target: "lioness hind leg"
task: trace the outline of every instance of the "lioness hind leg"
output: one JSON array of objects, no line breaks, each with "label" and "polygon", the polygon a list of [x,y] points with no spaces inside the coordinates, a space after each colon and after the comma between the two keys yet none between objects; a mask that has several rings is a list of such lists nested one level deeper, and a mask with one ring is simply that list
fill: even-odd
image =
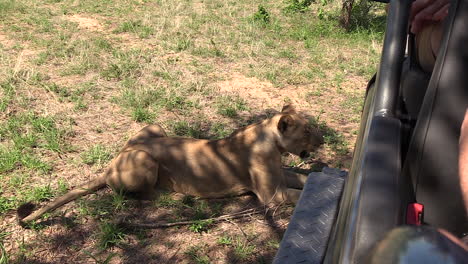
[{"label": "lioness hind leg", "polygon": [[118,156],[112,163],[108,171],[107,184],[115,190],[133,193],[150,193],[154,191],[158,176],[159,165],[147,152],[139,150],[133,150],[131,151],[121,152]]},{"label": "lioness hind leg", "polygon": [[305,175],[301,174],[286,170],[283,170],[283,173],[286,179],[286,183],[288,188],[301,189],[303,189],[303,187],[308,177]]},{"label": "lioness hind leg", "polygon": [[163,137],[167,137],[167,135],[162,127],[156,124],[152,124],[154,125],[149,125],[143,128],[136,134],[129,139],[126,145],[128,146],[133,145],[140,144],[144,144],[147,139],[152,138]]},{"label": "lioness hind leg", "polygon": [[156,124],[152,124],[154,125],[149,125],[140,130],[137,135],[140,135],[146,137],[167,137],[167,135],[162,127]]}]

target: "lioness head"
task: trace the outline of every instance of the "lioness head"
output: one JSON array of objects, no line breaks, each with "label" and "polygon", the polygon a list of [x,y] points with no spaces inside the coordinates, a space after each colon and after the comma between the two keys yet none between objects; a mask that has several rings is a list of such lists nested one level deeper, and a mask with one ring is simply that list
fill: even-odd
[{"label": "lioness head", "polygon": [[282,110],[281,115],[277,126],[282,138],[282,147],[288,152],[298,155],[302,158],[308,157],[310,152],[315,151],[324,142],[322,133],[320,132],[318,128],[312,126],[307,119],[297,113],[292,105],[285,105]]}]

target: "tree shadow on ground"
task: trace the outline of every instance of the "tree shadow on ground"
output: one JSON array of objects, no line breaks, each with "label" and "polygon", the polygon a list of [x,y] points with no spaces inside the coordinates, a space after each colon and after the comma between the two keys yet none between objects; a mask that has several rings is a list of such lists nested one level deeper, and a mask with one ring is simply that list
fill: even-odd
[{"label": "tree shadow on ground", "polygon": [[[114,243],[107,249],[103,249],[98,246],[102,223],[109,223],[118,218],[128,221],[148,222],[152,223],[181,221],[197,219],[201,220],[253,208],[261,207],[259,202],[253,194],[219,199],[196,199],[192,197],[187,199],[173,207],[158,208],[153,201],[128,200],[125,210],[109,210],[109,204],[113,199],[109,192],[100,192],[90,199],[82,201],[80,206],[87,209],[87,217],[67,217],[60,215],[38,223],[43,227],[52,225],[57,232],[43,235],[41,239],[42,246],[46,249],[40,248],[41,253],[34,257],[27,258],[27,263],[60,263],[72,260],[78,262],[95,261],[103,264],[106,259],[120,258],[121,263],[174,263],[192,258],[186,252],[186,245],[179,245],[175,238],[178,234],[186,232],[189,236],[199,236],[204,232],[216,229],[221,222],[210,223],[206,230],[201,230],[199,235],[191,229],[189,225],[175,227],[146,230],[126,228],[121,230],[125,238],[121,241]],[[216,243],[207,245],[204,250],[211,259],[223,252],[228,263],[251,263],[258,258],[269,260],[274,256],[276,249],[261,249],[273,238],[279,240],[285,231],[285,226],[277,223],[278,217],[288,218],[292,210],[277,209],[258,214],[258,219],[250,216],[232,220],[234,230],[255,221],[263,221],[268,230],[269,238],[256,238],[252,240],[241,242],[256,248],[260,248],[262,252],[254,252],[247,256],[241,257],[234,246],[225,248]],[[54,261],[48,262],[49,256],[53,256]],[[158,245],[167,250],[156,249]],[[200,210],[204,211],[200,215]]]}]

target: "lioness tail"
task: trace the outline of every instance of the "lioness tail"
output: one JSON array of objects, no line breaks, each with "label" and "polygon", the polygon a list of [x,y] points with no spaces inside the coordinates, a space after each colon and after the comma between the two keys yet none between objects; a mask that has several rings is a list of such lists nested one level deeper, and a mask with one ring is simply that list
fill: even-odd
[{"label": "lioness tail", "polygon": [[[101,176],[79,187],[72,190],[41,208],[35,212],[31,214],[20,212],[21,211],[28,210],[26,209],[22,210],[21,205],[18,209],[18,216],[19,222],[22,226],[26,223],[37,219],[44,214],[80,197],[89,194],[98,190],[106,186],[106,182],[105,177]],[[30,204],[25,204],[24,207],[30,209],[34,207]]]}]

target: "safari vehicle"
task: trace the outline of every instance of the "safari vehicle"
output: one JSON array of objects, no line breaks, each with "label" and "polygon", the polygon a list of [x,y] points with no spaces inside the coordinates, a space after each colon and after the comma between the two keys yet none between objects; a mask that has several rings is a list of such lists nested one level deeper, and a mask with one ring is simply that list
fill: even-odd
[{"label": "safari vehicle", "polygon": [[[360,130],[354,152],[352,166],[348,174],[330,170],[310,175],[273,263],[367,263],[375,247],[392,229],[408,225],[419,225],[445,229],[457,237],[464,237],[468,232],[468,220],[464,209],[458,174],[458,143],[463,116],[468,106],[468,0],[455,0],[451,2],[449,14],[444,23],[444,35],[432,74],[423,72],[415,60],[414,36],[407,33],[411,0],[390,0],[384,41],[380,64],[376,74],[368,84]],[[425,263],[437,250],[421,251],[420,261],[404,263]],[[467,264],[468,259],[457,260]],[[458,263],[450,262],[451,258],[446,258],[447,263]],[[401,252],[402,256],[410,252]]]}]

